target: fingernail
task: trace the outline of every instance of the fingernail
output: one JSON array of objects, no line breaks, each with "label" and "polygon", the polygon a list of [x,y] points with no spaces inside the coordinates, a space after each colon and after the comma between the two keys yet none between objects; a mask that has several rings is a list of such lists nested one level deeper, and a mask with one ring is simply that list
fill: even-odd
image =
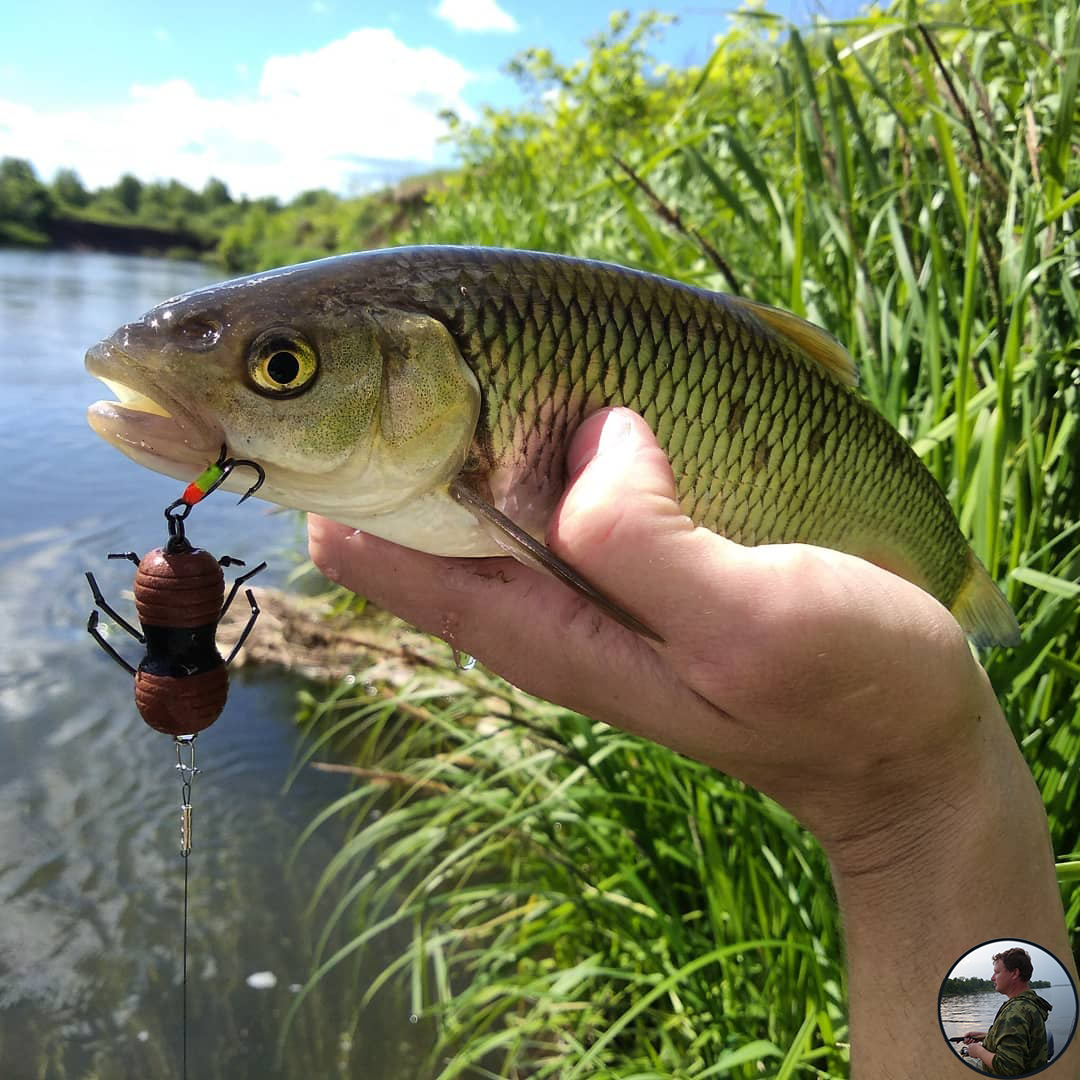
[{"label": "fingernail", "polygon": [[[576,479],[589,463],[598,456],[615,452],[619,447],[624,446],[631,429],[631,416],[625,409],[607,409],[587,419],[573,439],[567,459],[567,473],[571,480]],[[599,432],[594,435],[595,425],[599,425]]]},{"label": "fingernail", "polygon": [[629,440],[632,430],[630,414],[623,410],[614,410],[606,419],[600,434],[595,456],[605,456],[624,452]]},{"label": "fingernail", "polygon": [[337,557],[340,553],[340,546],[346,534],[350,532],[348,528],[330,520],[312,515],[308,520],[309,542],[309,553],[317,568],[331,581],[339,581],[342,575],[337,563]]}]

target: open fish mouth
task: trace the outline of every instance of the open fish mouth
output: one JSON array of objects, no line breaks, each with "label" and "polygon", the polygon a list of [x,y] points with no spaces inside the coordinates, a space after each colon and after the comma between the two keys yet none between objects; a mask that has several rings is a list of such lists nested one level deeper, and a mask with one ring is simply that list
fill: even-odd
[{"label": "open fish mouth", "polygon": [[193,468],[200,468],[217,456],[223,441],[221,429],[197,416],[155,383],[152,388],[146,386],[154,381],[149,373],[144,373],[136,360],[110,342],[101,342],[86,353],[85,367],[88,373],[103,381],[116,400],[100,400],[90,406],[87,415],[89,425],[95,432],[137,463],[179,479],[190,477]]}]

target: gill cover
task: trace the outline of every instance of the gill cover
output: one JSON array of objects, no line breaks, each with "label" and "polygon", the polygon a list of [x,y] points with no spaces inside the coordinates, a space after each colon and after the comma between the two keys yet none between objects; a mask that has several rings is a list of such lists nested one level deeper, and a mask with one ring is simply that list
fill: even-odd
[{"label": "gill cover", "polygon": [[446,483],[460,471],[473,438],[480,409],[481,394],[475,375],[464,360],[452,336],[442,323],[426,315],[392,310],[373,313],[375,335],[383,363],[378,414],[378,439],[387,453],[428,476],[429,488]]}]

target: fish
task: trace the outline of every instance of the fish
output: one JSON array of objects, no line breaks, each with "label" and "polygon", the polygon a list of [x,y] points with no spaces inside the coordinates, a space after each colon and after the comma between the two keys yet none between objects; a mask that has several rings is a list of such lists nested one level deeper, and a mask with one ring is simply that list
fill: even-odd
[{"label": "fish", "polygon": [[476,557],[508,554],[555,575],[636,632],[655,637],[647,623],[586,581],[544,545],[546,528],[566,485],[565,449],[577,425],[602,406],[625,405],[645,417],[672,464],[680,507],[695,523],[744,545],[803,543],[833,548],[869,560],[915,583],[946,605],[975,645],[1018,644],[1021,631],[1007,601],[968,544],[939,485],[901,435],[858,393],[855,360],[827,331],[781,309],[599,261],[546,253],[470,247],[420,246],[345,254],[238,278],[169,299],[88,350],[85,367],[117,396],[89,406],[89,426],[132,460],[177,479],[187,479],[223,452],[258,462],[266,474],[258,498],[323,515],[405,546],[438,555]]}]

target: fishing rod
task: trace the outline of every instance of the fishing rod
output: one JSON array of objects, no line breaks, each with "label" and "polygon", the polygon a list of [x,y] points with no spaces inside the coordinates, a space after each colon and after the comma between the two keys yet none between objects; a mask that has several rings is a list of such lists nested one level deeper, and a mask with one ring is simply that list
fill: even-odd
[{"label": "fishing rod", "polygon": [[[224,660],[216,647],[217,628],[244,584],[267,567],[265,561],[235,578],[226,597],[223,568],[246,565],[243,560],[227,555],[219,558],[189,543],[184,524],[194,505],[219,488],[235,468],[246,467],[256,472],[256,482],[241,496],[240,504],[256,492],[266,479],[263,468],[253,461],[228,457],[224,444],[218,457],[164,511],[168,529],[168,541],[141,557],[132,551],[109,553],[108,559],[127,559],[135,564],[134,594],[139,630],[109,606],[92,572],[85,572],[96,606],[90,613],[86,629],[106,654],[133,677],[135,703],[143,721],[154,730],[171,736],[175,744],[176,768],[181,780],[180,853],[184,865],[181,1028],[182,1040],[182,1076],[187,1080],[188,1035],[187,994],[189,888],[189,858],[192,848],[192,783],[201,770],[196,765],[195,742],[198,733],[213,724],[224,709],[228,691],[228,667],[248,637],[260,613],[252,589],[244,589],[250,614],[241,634]],[[145,649],[136,668],[101,634],[99,609]]]}]

